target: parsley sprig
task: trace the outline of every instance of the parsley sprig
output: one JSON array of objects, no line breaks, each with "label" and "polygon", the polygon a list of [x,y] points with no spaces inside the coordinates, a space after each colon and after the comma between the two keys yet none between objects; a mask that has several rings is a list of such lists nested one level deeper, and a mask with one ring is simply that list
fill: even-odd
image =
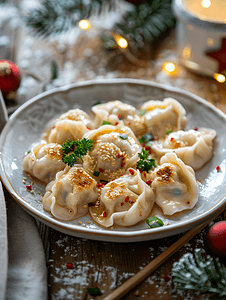
[{"label": "parsley sprig", "polygon": [[181,290],[192,290],[196,291],[196,296],[207,293],[209,297],[204,299],[226,299],[226,270],[225,266],[220,263],[218,258],[215,259],[215,263],[212,257],[209,256],[208,255],[206,261],[202,256],[200,249],[195,249],[194,254],[188,253],[183,256],[178,262],[174,263],[172,271],[173,280],[178,284],[177,288]]},{"label": "parsley sprig", "polygon": [[83,162],[82,156],[86,155],[88,151],[90,151],[93,145],[94,141],[90,139],[83,138],[83,139],[76,141],[72,141],[68,140],[62,145],[61,150],[63,151],[63,155],[62,160],[65,164],[67,164],[71,167],[76,163],[78,159],[82,160]]},{"label": "parsley sprig", "polygon": [[158,167],[157,166],[155,162],[155,159],[150,159],[148,158],[149,154],[149,151],[147,151],[144,149],[143,148],[141,153],[138,153],[138,155],[140,159],[137,163],[137,168],[147,172],[151,170],[153,166],[154,167]]}]

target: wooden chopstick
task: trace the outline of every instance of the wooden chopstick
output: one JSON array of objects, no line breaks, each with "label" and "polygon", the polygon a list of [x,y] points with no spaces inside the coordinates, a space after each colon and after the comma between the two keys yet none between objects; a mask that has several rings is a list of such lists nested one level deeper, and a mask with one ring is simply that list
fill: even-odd
[{"label": "wooden chopstick", "polygon": [[174,254],[191,239],[197,234],[211,222],[219,215],[225,210],[226,206],[226,204],[225,204],[216,215],[207,221],[200,225],[194,228],[189,231],[157,257],[145,267],[141,270],[135,275],[110,294],[103,299],[104,300],[116,300],[120,299],[135,287],[146,278],[153,272],[161,265],[166,261]]}]

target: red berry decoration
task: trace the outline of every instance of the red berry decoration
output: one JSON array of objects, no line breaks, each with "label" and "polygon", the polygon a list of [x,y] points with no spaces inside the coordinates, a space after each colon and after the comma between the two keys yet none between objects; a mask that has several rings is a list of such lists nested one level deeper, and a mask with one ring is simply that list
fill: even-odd
[{"label": "red berry decoration", "polygon": [[226,221],[222,221],[215,223],[209,230],[207,234],[206,241],[206,246],[208,250],[209,250],[211,254],[220,258],[226,258]]},{"label": "red berry decoration", "polygon": [[10,61],[6,60],[0,60],[0,89],[3,95],[5,96],[9,94],[10,92],[14,92],[19,88],[20,82],[20,73],[19,69],[16,64]]}]

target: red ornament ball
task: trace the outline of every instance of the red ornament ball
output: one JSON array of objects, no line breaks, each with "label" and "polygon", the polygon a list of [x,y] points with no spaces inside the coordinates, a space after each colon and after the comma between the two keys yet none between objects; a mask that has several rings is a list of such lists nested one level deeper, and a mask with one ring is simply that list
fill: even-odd
[{"label": "red ornament ball", "polygon": [[206,237],[206,245],[208,249],[213,255],[221,257],[226,257],[226,221],[222,221],[215,223],[209,230]]},{"label": "red ornament ball", "polygon": [[20,71],[16,64],[10,61],[6,60],[0,60],[0,89],[3,95],[5,96],[12,92],[16,91],[19,87],[20,83]]}]

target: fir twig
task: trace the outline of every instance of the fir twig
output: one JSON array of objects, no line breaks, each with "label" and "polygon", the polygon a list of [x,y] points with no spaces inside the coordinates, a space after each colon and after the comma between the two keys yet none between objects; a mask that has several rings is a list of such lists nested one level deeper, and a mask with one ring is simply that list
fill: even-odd
[{"label": "fir twig", "polygon": [[96,10],[99,14],[102,10],[103,4],[108,3],[110,10],[115,2],[112,0],[94,0],[90,1],[80,0],[44,0],[41,6],[30,11],[28,15],[24,16],[24,20],[28,26],[32,28],[36,34],[41,35],[46,37],[52,35],[61,33],[67,31],[72,27],[77,25],[79,21],[85,18],[89,18],[92,12]]},{"label": "fir twig", "polygon": [[226,268],[220,263],[218,258],[214,261],[212,257],[208,256],[206,260],[202,257],[200,249],[196,249],[194,255],[194,256],[190,253],[185,254],[180,260],[173,265],[172,274],[174,281],[178,283],[178,289],[183,290],[195,290],[197,295],[206,294],[211,294],[205,299],[226,299]]}]

